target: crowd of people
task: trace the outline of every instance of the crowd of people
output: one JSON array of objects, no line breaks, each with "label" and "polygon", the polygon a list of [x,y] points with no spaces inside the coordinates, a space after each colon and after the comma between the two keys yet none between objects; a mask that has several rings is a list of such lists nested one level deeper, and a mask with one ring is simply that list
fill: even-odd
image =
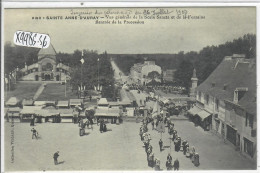
[{"label": "crowd of people", "polygon": [[[159,159],[155,157],[153,152],[153,148],[150,142],[151,140],[151,136],[148,132],[148,128],[147,126],[151,121],[152,125],[152,126],[154,130],[154,121],[150,119],[146,118],[148,119],[143,120],[141,125],[139,134],[141,139],[141,140],[144,144],[145,151],[147,155],[147,158],[148,166],[154,168],[154,170],[161,170],[160,163],[160,159]],[[179,162],[177,158],[174,162],[174,164],[172,164],[172,157],[169,153],[167,157],[166,166],[167,170],[172,170],[172,167],[174,167],[174,170],[179,170]],[[160,152],[164,151],[163,150],[163,143],[162,139],[159,140],[159,144]],[[162,122],[160,121],[160,119],[158,123]]]},{"label": "crowd of people", "polygon": [[[139,134],[142,141],[144,143],[145,151],[147,155],[148,166],[152,167],[156,170],[160,170],[160,160],[154,156],[153,149],[150,142],[151,140],[151,136],[148,132],[148,128],[147,126],[150,122],[152,126],[152,130],[156,130],[159,124],[162,123],[167,127],[168,127],[168,133],[170,136],[174,144],[174,148],[175,152],[179,152],[181,151],[185,157],[190,159],[195,166],[199,166],[200,165],[199,160],[199,154],[195,152],[195,147],[190,147],[188,141],[183,139],[179,136],[177,131],[174,127],[174,123],[173,123],[168,116],[164,118],[162,114],[156,116],[155,118],[147,117],[143,119]],[[174,167],[174,170],[179,170],[180,164],[178,159],[176,159],[172,164],[172,157],[169,152],[167,157],[166,166],[167,170],[172,170]],[[163,150],[163,142],[161,138],[158,143],[159,143],[160,152],[164,151]]]}]

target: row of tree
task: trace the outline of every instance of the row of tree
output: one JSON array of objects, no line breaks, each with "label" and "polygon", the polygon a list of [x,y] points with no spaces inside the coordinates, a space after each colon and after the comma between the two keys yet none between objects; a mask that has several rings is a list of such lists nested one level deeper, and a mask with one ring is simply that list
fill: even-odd
[{"label": "row of tree", "polygon": [[177,69],[173,76],[173,83],[184,87],[188,90],[191,85],[191,79],[193,72],[194,67],[197,72],[198,82],[199,84],[205,80],[214,70],[218,66],[225,56],[230,56],[233,54],[245,54],[247,58],[256,58],[256,35],[252,34],[247,34],[241,37],[230,42],[227,42],[218,46],[208,46],[197,52],[192,51],[185,53],[183,51],[176,54],[130,54],[110,55],[115,61],[118,66],[125,74],[129,74],[131,67],[136,63],[143,63],[145,59],[150,60],[154,60],[157,65],[161,66],[162,70],[171,69]]}]

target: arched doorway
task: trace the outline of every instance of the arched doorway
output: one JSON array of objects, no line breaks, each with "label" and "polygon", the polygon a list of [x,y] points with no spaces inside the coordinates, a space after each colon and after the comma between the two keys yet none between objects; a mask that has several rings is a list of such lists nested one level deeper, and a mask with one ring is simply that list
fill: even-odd
[{"label": "arched doorway", "polygon": [[51,75],[49,74],[45,74],[45,81],[50,81],[51,79]]}]

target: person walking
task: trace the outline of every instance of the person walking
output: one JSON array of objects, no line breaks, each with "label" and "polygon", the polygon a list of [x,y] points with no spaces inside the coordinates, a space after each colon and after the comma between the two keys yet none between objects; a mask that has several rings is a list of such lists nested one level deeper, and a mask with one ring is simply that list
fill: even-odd
[{"label": "person walking", "polygon": [[163,143],[162,139],[160,139],[159,143],[160,151],[162,151]]},{"label": "person walking", "polygon": [[178,172],[179,168],[179,162],[177,158],[174,162],[174,170],[177,170]]},{"label": "person walking", "polygon": [[38,133],[34,128],[31,129],[32,133],[32,139],[36,138],[37,140],[38,138],[37,137]]},{"label": "person walking", "polygon": [[56,152],[55,152],[53,156],[54,160],[54,164],[57,165],[58,165],[58,163],[59,151],[58,151]]},{"label": "person walking", "polygon": [[171,157],[170,152],[167,157],[167,161],[168,159],[171,163],[172,161],[172,155]]}]

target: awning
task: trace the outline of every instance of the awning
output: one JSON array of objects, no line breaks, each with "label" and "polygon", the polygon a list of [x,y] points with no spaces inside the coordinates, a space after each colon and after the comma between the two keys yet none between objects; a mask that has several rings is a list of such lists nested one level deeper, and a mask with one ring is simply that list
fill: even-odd
[{"label": "awning", "polygon": [[206,118],[212,114],[204,110],[201,111],[196,114],[201,118],[202,121]]},{"label": "awning", "polygon": [[112,106],[119,106],[119,102],[109,102],[109,105]]},{"label": "awning", "polygon": [[28,100],[24,99],[22,103],[23,106],[33,106],[34,102],[31,98],[31,100]]},{"label": "awning", "polygon": [[192,114],[193,116],[197,114],[199,112],[203,110],[199,108],[200,107],[195,106],[189,110],[188,109],[188,113]]},{"label": "awning", "polygon": [[62,113],[61,112],[60,117],[67,117],[71,118],[75,116],[72,114],[67,114],[69,113],[64,114]]},{"label": "awning", "polygon": [[58,101],[58,102],[57,106],[60,107],[68,107],[69,103],[68,101]]},{"label": "awning", "polygon": [[36,106],[43,106],[47,103],[44,101],[35,101],[34,104]]},{"label": "awning", "polygon": [[108,103],[106,98],[102,98],[98,101],[98,105],[108,105],[110,103]]},{"label": "awning", "polygon": [[57,110],[55,111],[48,110],[44,109],[37,111],[36,115],[37,114],[41,116],[46,117],[56,115],[60,114],[59,113]]},{"label": "awning", "polygon": [[20,114],[18,113],[8,113],[8,117],[20,117]]},{"label": "awning", "polygon": [[81,104],[81,99],[70,99],[70,106],[82,105]]},{"label": "awning", "polygon": [[15,97],[11,97],[6,103],[6,105],[14,106],[20,101]]},{"label": "awning", "polygon": [[107,109],[96,109],[95,114],[95,116],[106,116],[111,117],[112,116],[116,117],[120,116],[120,110],[118,109],[114,109],[111,108]]},{"label": "awning", "polygon": [[42,107],[40,106],[24,106],[20,113],[23,114],[37,114],[38,111],[42,109]]},{"label": "awning", "polygon": [[9,113],[13,113],[14,112],[18,113],[22,110],[21,109],[20,107],[11,107],[7,109],[8,114]]}]

